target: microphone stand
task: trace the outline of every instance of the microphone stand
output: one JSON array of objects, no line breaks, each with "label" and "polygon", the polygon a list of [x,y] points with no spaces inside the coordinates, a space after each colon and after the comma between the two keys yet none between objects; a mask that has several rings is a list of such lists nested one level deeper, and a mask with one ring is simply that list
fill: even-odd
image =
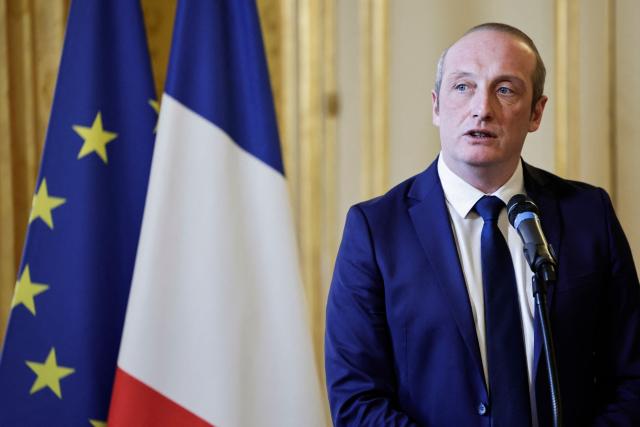
[{"label": "microphone stand", "polygon": [[549,383],[554,427],[562,427],[562,405],[559,387],[555,349],[547,306],[547,288],[555,282],[556,279],[555,266],[546,263],[539,266],[532,279],[533,297],[534,295],[538,315],[541,322],[543,342]]},{"label": "microphone stand", "polygon": [[553,252],[553,248],[547,242],[541,227],[538,208],[533,201],[523,194],[519,194],[512,197],[508,203],[507,210],[509,221],[523,240],[524,255],[534,274],[532,281],[532,288],[537,309],[537,313],[541,323],[542,335],[549,383],[554,427],[562,427],[562,408],[557,371],[557,366],[549,316],[547,309],[547,287],[556,281],[556,273],[557,259]]}]

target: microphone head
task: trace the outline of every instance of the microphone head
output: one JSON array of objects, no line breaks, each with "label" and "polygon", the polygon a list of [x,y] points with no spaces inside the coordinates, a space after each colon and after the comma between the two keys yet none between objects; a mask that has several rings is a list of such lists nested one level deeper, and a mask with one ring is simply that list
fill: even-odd
[{"label": "microphone head", "polygon": [[507,212],[509,221],[511,225],[515,227],[515,220],[518,214],[525,212],[531,212],[535,214],[535,215],[539,215],[539,211],[537,205],[529,198],[523,194],[517,194],[512,197],[509,201],[507,205]]}]

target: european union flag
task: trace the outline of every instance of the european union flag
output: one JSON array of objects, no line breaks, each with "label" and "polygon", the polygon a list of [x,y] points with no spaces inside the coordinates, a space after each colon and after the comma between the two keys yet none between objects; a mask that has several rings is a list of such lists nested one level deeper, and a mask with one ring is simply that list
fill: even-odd
[{"label": "european union flag", "polygon": [[152,153],[157,110],[140,4],[131,0],[75,0],[71,5],[60,68],[42,161],[35,191],[26,242],[13,299],[11,315],[0,362],[0,426],[60,426],[105,425],[139,235]]}]

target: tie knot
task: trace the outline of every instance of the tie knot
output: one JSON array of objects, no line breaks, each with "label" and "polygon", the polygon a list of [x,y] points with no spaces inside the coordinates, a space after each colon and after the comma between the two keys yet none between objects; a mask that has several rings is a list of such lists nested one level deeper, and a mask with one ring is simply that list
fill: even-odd
[{"label": "tie knot", "polygon": [[501,211],[505,205],[503,201],[499,198],[495,196],[484,196],[476,202],[475,207],[478,214],[482,217],[485,222],[490,221],[496,221]]}]

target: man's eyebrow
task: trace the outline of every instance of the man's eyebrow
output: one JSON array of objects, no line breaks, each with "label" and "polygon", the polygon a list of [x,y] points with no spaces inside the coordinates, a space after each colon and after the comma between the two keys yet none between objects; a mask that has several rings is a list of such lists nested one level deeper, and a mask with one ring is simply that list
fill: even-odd
[{"label": "man's eyebrow", "polygon": [[448,81],[460,78],[466,77],[473,76],[473,73],[469,72],[461,71],[455,71],[457,72],[453,72],[447,76],[447,79]]},{"label": "man's eyebrow", "polygon": [[505,75],[500,75],[495,78],[494,80],[499,82],[500,81],[505,81],[505,80],[509,81],[513,81],[517,83],[524,84],[525,82],[521,77],[511,74],[503,74]]},{"label": "man's eyebrow", "polygon": [[[525,85],[525,80],[517,75],[511,74],[503,74],[498,76],[493,79],[494,82],[511,81],[517,84]],[[446,79],[447,83],[460,78],[471,77],[475,76],[475,74],[471,72],[463,71],[455,71],[447,75]]]}]

